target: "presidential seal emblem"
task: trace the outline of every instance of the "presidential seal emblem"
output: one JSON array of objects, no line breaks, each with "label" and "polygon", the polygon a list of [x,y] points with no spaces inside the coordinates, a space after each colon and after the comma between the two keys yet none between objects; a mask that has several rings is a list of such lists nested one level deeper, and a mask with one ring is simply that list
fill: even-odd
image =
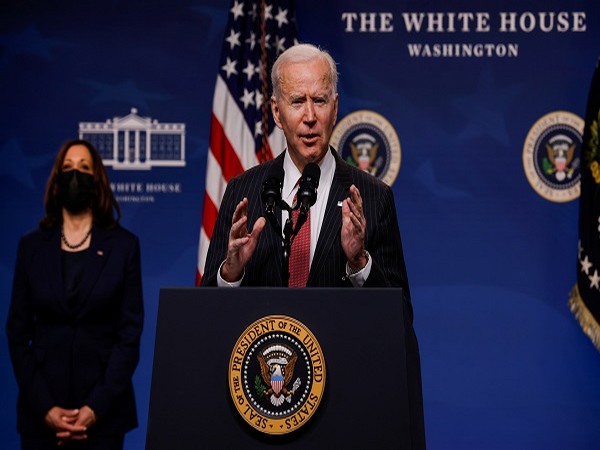
[{"label": "presidential seal emblem", "polygon": [[358,110],[344,117],[334,128],[330,142],[345,161],[377,177],[390,186],[392,185],[398,174],[401,161],[401,148],[399,139],[395,130],[388,120],[376,112],[365,110]]},{"label": "presidential seal emblem", "polygon": [[326,374],[324,357],[317,339],[307,327],[296,319],[285,316],[266,316],[252,323],[242,334],[237,341],[231,355],[228,373],[230,394],[238,412],[249,425],[261,432],[274,435],[286,434],[295,431],[305,424],[315,413],[323,396]]},{"label": "presidential seal emblem", "polygon": [[571,201],[578,198],[580,193],[580,180],[581,150],[584,125],[583,119],[572,113],[564,111],[556,111],[543,116],[532,126],[525,140],[522,157],[524,169],[528,180],[533,189],[541,196],[547,200],[560,203]]}]

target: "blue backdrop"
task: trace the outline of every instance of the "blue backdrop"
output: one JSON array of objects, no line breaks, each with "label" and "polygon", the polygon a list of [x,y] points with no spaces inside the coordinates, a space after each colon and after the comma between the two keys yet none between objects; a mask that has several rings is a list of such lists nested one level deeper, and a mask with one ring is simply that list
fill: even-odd
[{"label": "blue backdrop", "polygon": [[[526,141],[539,119],[562,110],[583,117],[593,69],[600,52],[600,3],[594,0],[502,1],[423,1],[302,0],[296,5],[300,39],[326,47],[340,63],[340,119],[357,110],[375,111],[392,123],[401,143],[401,167],[393,185],[415,309],[415,327],[421,347],[427,441],[430,449],[476,448],[481,449],[596,449],[600,443],[600,357],[567,308],[568,293],[575,282],[577,253],[577,201],[548,200],[528,179],[524,165]],[[145,442],[159,287],[190,286],[194,283],[213,90],[229,7],[229,0],[167,1],[118,0],[86,1],[20,2],[0,6],[0,214],[3,222],[0,243],[0,323],[5,324],[18,237],[35,226],[43,213],[43,191],[56,151],[66,138],[77,137],[82,121],[119,127],[147,118],[160,124],[185,124],[185,165],[108,169],[123,210],[123,224],[141,238],[146,316],[141,361],[134,378],[141,426],[127,436],[126,449],[142,449]],[[8,359],[5,333],[0,334],[0,432],[4,448],[18,448],[15,426],[16,385]],[[417,18],[425,20],[417,32]]]}]

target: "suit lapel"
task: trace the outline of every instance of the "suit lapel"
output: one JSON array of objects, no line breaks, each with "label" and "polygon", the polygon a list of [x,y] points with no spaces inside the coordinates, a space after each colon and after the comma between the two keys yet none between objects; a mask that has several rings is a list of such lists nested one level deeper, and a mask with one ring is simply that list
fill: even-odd
[{"label": "suit lapel", "polygon": [[349,172],[335,151],[331,149],[336,160],[336,167],[328,199],[324,218],[314,255],[309,276],[308,284],[310,285],[312,280],[316,280],[323,269],[327,261],[327,257],[333,245],[339,241],[342,222],[341,206],[338,206],[339,202],[343,201],[348,195],[351,180]]},{"label": "suit lapel", "polygon": [[105,265],[109,258],[112,247],[110,244],[111,236],[110,231],[94,226],[92,232],[92,236],[90,244],[87,264],[82,278],[79,292],[81,305],[80,312],[88,306],[89,298],[100,276]]},{"label": "suit lapel", "polygon": [[[272,285],[281,285],[282,249],[281,241],[282,243],[281,235],[276,233],[271,224],[267,222],[266,226],[268,229],[263,231],[261,238],[266,239],[266,244],[265,248],[267,252],[260,260],[265,261],[273,261],[273,257],[276,259],[273,267],[274,270],[269,272],[268,276]],[[275,212],[279,215],[276,217],[281,217],[281,211],[278,207]],[[265,266],[259,270],[263,271],[268,270]]]},{"label": "suit lapel", "polygon": [[[268,230],[263,230],[263,234],[267,243],[266,248],[268,252],[266,259],[267,260],[271,259],[270,255],[276,255],[276,265],[279,269],[277,274],[272,274],[272,276],[276,278],[272,281],[278,280],[278,285],[281,285],[282,281],[281,274],[281,268],[283,263],[282,246],[281,230],[282,210],[280,206],[276,206],[275,213],[279,226],[277,231],[270,223],[265,224]],[[278,157],[273,160],[272,164],[283,167],[284,153],[283,151]],[[261,209],[257,217],[263,215],[264,217],[262,201],[259,193],[259,204]],[[262,174],[263,179],[269,171],[269,163],[263,165],[265,168]]]},{"label": "suit lapel", "polygon": [[67,312],[68,310],[66,303],[63,279],[61,244],[60,237],[60,227],[56,227],[53,231],[48,231],[44,236],[44,251],[43,249],[45,267],[48,272],[48,279],[57,300],[63,312]]}]

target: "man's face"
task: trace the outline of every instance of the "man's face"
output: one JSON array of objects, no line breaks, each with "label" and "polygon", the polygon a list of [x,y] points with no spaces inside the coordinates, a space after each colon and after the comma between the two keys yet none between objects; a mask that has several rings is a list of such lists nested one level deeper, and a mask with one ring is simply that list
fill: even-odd
[{"label": "man's face", "polygon": [[327,63],[320,59],[315,59],[307,63],[290,63],[281,67],[281,98],[271,98],[271,105],[276,125],[283,130],[286,138],[291,159],[301,172],[306,164],[310,162],[319,163],[328,150],[329,142],[337,117],[338,101],[338,95],[333,93]]}]

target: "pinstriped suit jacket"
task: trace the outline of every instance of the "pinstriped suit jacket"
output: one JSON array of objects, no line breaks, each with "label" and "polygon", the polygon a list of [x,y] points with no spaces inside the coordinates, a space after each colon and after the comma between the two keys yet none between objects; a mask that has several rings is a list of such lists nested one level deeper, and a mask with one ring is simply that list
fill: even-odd
[{"label": "pinstriped suit jacket", "polygon": [[[402,287],[408,296],[408,283],[392,190],[378,179],[344,162],[332,148],[336,163],[336,168],[317,245],[310,270],[307,287],[342,287],[351,285],[345,277],[346,257],[341,246],[341,234],[342,214],[338,203],[348,197],[351,184],[357,185],[362,197],[367,229],[365,246],[373,260],[372,269],[364,287]],[[255,221],[265,213],[261,198],[261,187],[271,165],[283,165],[283,153],[274,160],[254,167],[229,182],[222,203],[209,248],[202,285],[215,286],[218,268],[226,256],[229,232],[235,205],[245,197],[249,199],[248,214],[248,228],[252,227]],[[255,253],[246,267],[242,286],[282,286],[282,260],[281,235],[268,222],[260,237]],[[276,217],[281,217],[281,210],[277,208]]]}]

